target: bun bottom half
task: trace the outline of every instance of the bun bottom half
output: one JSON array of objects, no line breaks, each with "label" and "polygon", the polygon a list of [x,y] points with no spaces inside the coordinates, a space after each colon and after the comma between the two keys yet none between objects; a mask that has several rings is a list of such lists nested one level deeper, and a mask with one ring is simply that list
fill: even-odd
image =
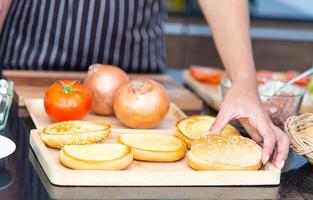
[{"label": "bun bottom half", "polygon": [[200,160],[196,158],[189,152],[187,155],[187,162],[188,166],[195,170],[202,171],[230,171],[239,170],[237,171],[246,170],[257,170],[261,168],[262,167],[262,163],[260,161],[258,164],[251,166],[230,165],[228,165],[220,163],[211,163]]},{"label": "bun bottom half", "polygon": [[63,165],[71,169],[80,170],[121,170],[125,169],[129,167],[133,161],[133,154],[131,150],[124,155],[122,157],[110,160],[99,161],[95,161],[83,160],[73,157],[72,156],[68,154],[62,149],[59,153],[59,162]]}]

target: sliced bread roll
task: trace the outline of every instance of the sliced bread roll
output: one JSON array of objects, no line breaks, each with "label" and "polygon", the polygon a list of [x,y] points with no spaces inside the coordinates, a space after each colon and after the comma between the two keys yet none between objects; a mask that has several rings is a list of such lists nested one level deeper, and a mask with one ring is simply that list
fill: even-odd
[{"label": "sliced bread roll", "polygon": [[111,134],[111,129],[110,125],[99,123],[87,121],[67,121],[55,123],[44,128],[41,133],[41,138],[44,143],[48,146],[53,148],[57,148],[59,149],[66,145],[77,144],[91,144],[100,142],[107,138]]},{"label": "sliced bread roll", "polygon": [[256,170],[260,168],[262,164],[261,163],[262,148],[252,140],[241,136],[237,136],[218,134],[212,134],[203,139],[199,140],[191,146],[191,150],[187,153],[187,162],[190,167],[196,170]]},{"label": "sliced bread roll", "polygon": [[157,134],[123,134],[118,137],[118,142],[124,144],[128,146],[132,149],[134,156],[135,160],[147,161],[162,162],[169,162],[176,161],[182,159],[185,155],[186,150],[186,146],[184,142],[180,139],[174,136],[165,135]]},{"label": "sliced bread roll", "polygon": [[[181,120],[177,122],[176,127],[176,133],[180,139],[181,138],[189,147],[196,139],[198,139],[206,135],[210,129],[212,125],[215,120],[215,117],[204,115],[197,115],[195,116],[191,116]],[[221,134],[232,135],[237,135],[239,136],[240,134],[238,130],[232,126],[228,124],[224,129]]]},{"label": "sliced bread roll", "polygon": [[83,170],[120,170],[125,169],[132,163],[133,159],[133,155],[130,148],[125,145],[121,144],[113,143],[100,143],[102,144],[80,145],[68,145],[63,147],[59,152],[59,159],[60,163],[67,167],[72,169]]}]

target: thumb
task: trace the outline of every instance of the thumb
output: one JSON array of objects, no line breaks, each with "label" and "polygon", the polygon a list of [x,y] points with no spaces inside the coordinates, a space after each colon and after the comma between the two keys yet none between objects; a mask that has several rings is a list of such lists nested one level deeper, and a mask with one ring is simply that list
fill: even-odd
[{"label": "thumb", "polygon": [[219,112],[209,131],[211,133],[221,133],[225,127],[229,122],[231,119],[231,115],[230,113],[225,111],[226,110],[222,108]]}]

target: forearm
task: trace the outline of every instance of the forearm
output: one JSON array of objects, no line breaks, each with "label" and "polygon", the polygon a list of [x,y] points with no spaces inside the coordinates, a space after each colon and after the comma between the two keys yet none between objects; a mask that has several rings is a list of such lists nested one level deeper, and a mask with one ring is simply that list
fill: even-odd
[{"label": "forearm", "polygon": [[244,86],[255,88],[256,81],[255,80],[255,68],[252,54],[252,50],[249,29],[249,21],[248,0],[199,0],[199,2],[205,17],[209,24],[212,31],[214,40],[226,70],[231,79],[234,83],[238,82]]},{"label": "forearm", "polygon": [[4,22],[11,4],[12,0],[0,0],[0,33],[1,33]]}]

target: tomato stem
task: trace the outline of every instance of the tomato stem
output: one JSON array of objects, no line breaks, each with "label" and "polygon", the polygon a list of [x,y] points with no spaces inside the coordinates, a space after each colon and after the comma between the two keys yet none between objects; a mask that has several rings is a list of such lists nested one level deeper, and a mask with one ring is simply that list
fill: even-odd
[{"label": "tomato stem", "polygon": [[65,94],[71,94],[73,91],[74,93],[74,91],[73,87],[76,82],[77,81],[72,81],[71,83],[66,85],[63,81],[60,81],[60,82],[62,86],[62,92]]}]

